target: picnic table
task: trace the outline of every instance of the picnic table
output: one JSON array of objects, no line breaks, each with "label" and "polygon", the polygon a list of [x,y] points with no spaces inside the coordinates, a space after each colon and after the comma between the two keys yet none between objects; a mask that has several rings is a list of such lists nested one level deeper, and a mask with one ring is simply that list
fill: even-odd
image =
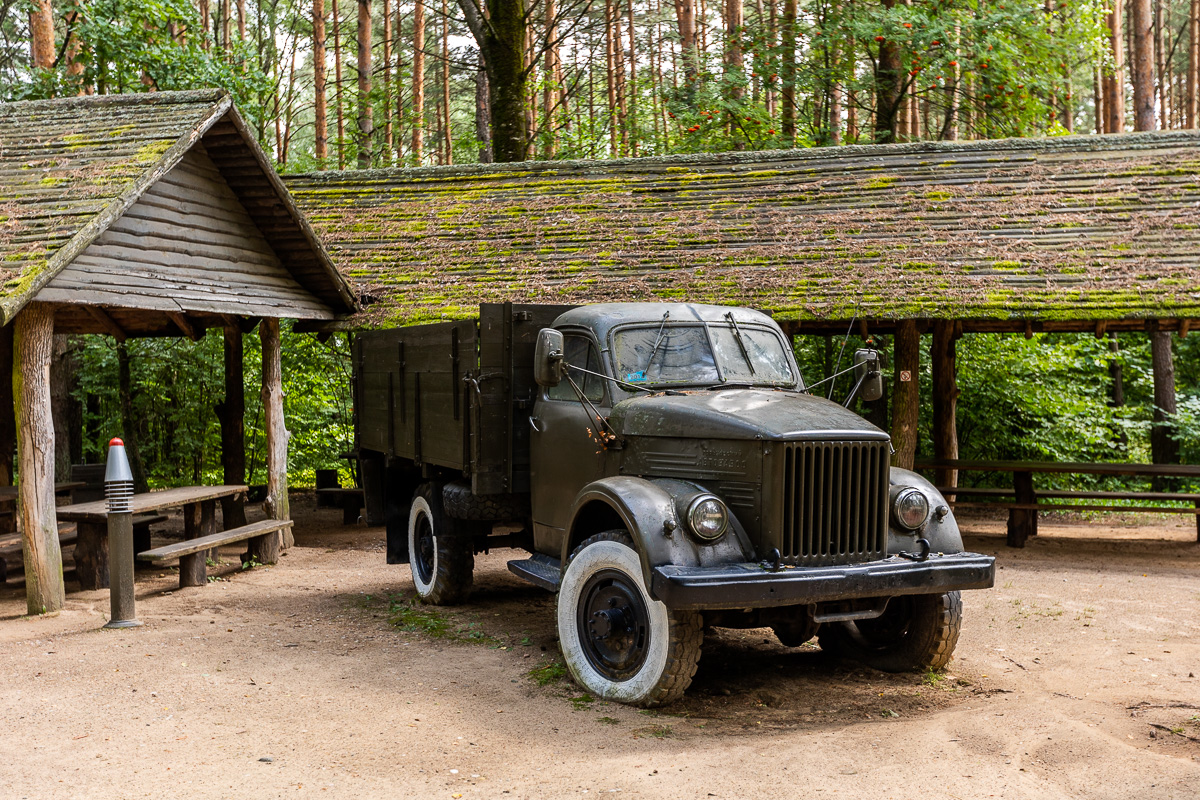
[{"label": "picnic table", "polygon": [[[1023,547],[1028,537],[1037,535],[1037,513],[1046,510],[1101,511],[1122,511],[1144,513],[1179,513],[1196,515],[1198,541],[1200,541],[1200,493],[1141,491],[1134,490],[1121,492],[1050,490],[1035,489],[1033,483],[1034,473],[1085,474],[1108,476],[1200,478],[1200,465],[1073,462],[989,461],[948,459],[917,460],[914,468],[924,470],[944,470],[1010,472],[1014,476],[1012,489],[986,488],[937,487],[955,507],[1007,508],[1009,512],[1007,543],[1010,547]],[[1155,505],[1124,506],[1114,505],[1112,501],[1130,501],[1191,503],[1191,507]],[[964,496],[983,498],[983,501],[964,501],[957,499]],[[1084,503],[1055,503],[1054,500],[1084,500]]]},{"label": "picnic table", "polygon": [[[246,494],[248,487],[244,485],[221,485],[217,486],[189,486],[133,495],[130,505],[133,515],[150,514],[173,508],[183,507],[185,539],[195,539],[216,534],[215,512],[216,502],[222,498]],[[107,588],[109,584],[107,522],[108,516],[106,500],[59,507],[56,512],[58,520],[78,523],[78,531],[74,556],[77,576],[83,590]],[[204,559],[199,559],[200,583],[204,582]]]}]

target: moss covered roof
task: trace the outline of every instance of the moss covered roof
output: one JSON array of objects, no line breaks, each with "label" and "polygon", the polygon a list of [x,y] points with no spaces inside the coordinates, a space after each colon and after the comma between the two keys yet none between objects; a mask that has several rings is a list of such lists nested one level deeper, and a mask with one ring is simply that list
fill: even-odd
[{"label": "moss covered roof", "polygon": [[[356,301],[252,139],[247,134],[227,94],[217,90],[69,98],[0,104],[0,324],[6,324],[40,289],[139,198],[148,187],[168,172],[191,147],[204,140],[219,162],[224,147],[263,209],[260,225],[284,262],[303,283],[338,311],[352,311]],[[279,233],[266,229],[267,215],[288,223],[273,222]],[[235,193],[245,191],[231,180]]]},{"label": "moss covered roof", "polygon": [[482,300],[556,302],[661,299],[747,304],[787,319],[824,323],[852,319],[946,318],[994,322],[1200,317],[1200,133],[1190,132],[867,146],[592,162],[551,162],[394,170],[328,172],[284,178],[343,271],[376,301],[361,321],[378,325],[466,315]]}]

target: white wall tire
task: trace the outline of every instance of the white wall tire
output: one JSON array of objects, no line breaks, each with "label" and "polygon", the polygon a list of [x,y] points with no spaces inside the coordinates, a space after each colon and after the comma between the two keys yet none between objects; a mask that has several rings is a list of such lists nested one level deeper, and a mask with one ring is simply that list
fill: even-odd
[{"label": "white wall tire", "polygon": [[573,679],[590,694],[600,698],[643,707],[664,705],[681,698],[695,673],[702,645],[702,620],[699,613],[671,611],[664,604],[651,598],[643,579],[639,557],[625,531],[610,531],[589,538],[573,551],[559,589],[557,611],[559,639],[564,659]]},{"label": "white wall tire", "polygon": [[415,590],[422,601],[436,605],[451,605],[464,601],[470,593],[473,583],[473,542],[469,536],[455,535],[454,521],[446,516],[441,504],[440,486],[428,482],[418,487],[410,509],[407,533],[410,569]]}]

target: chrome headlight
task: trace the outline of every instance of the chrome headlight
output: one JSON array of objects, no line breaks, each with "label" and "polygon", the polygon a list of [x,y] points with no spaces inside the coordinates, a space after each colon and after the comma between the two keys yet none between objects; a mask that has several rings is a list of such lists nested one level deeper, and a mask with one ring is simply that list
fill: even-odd
[{"label": "chrome headlight", "polygon": [[909,530],[916,530],[925,524],[929,517],[930,511],[929,501],[919,489],[912,487],[899,487],[893,492],[892,505],[893,516],[898,525]]},{"label": "chrome headlight", "polygon": [[728,524],[728,512],[723,502],[712,495],[698,495],[690,504],[687,511],[687,517],[689,528],[695,537],[705,542],[712,542],[721,537],[726,532]]}]

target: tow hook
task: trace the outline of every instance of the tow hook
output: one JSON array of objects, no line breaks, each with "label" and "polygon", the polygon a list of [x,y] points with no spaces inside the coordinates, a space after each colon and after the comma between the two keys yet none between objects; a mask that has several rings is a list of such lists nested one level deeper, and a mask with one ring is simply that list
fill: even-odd
[{"label": "tow hook", "polygon": [[782,566],[782,557],[778,548],[773,548],[768,555],[768,557],[764,562],[764,566],[773,572],[779,572]]},{"label": "tow hook", "polygon": [[930,551],[930,544],[925,538],[920,538],[915,541],[919,549],[919,553],[910,553],[902,550],[898,554],[900,557],[918,562],[923,562],[929,559]]}]

